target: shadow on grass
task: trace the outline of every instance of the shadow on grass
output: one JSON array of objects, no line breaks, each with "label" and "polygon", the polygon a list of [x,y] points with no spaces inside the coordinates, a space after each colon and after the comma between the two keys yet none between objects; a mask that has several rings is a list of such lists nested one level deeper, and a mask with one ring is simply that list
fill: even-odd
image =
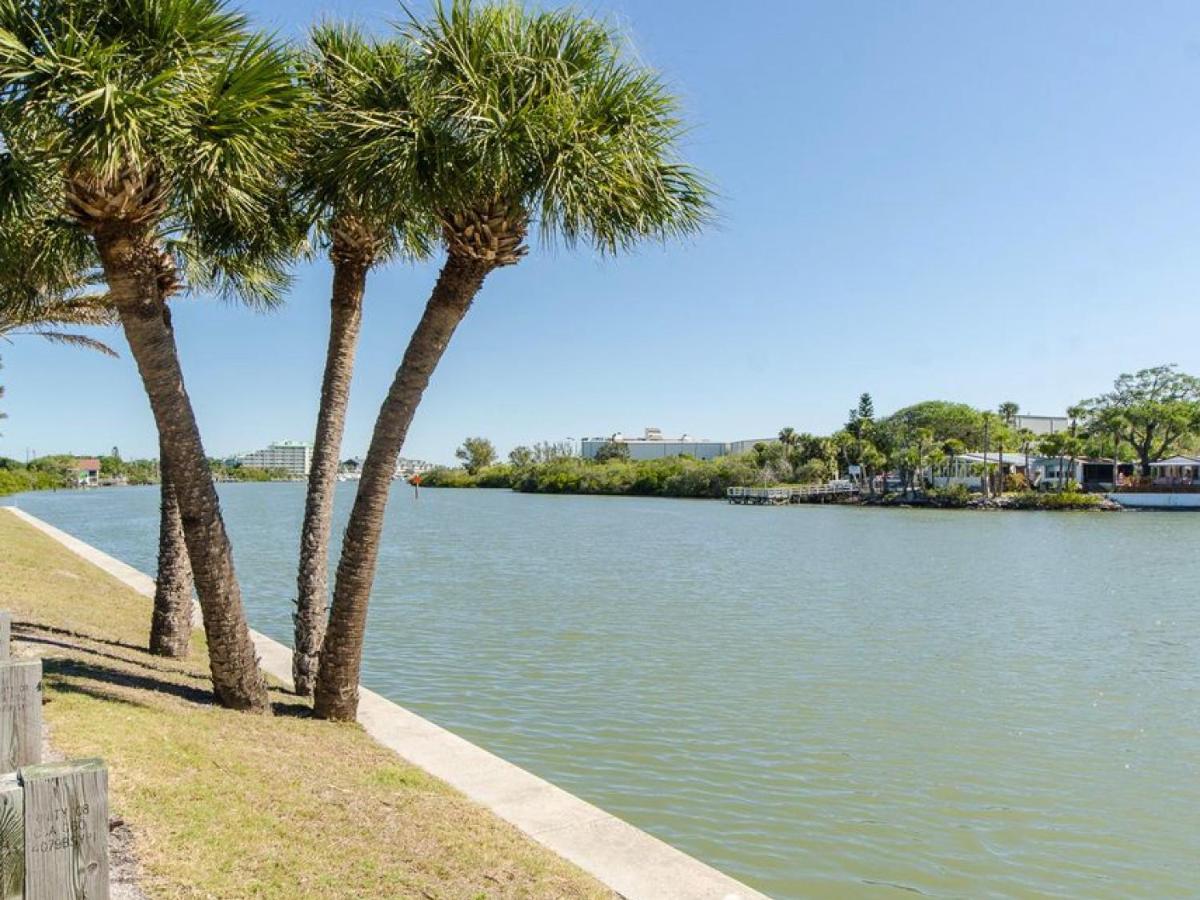
[{"label": "shadow on grass", "polygon": [[105,689],[93,684],[60,678],[47,679],[47,686],[52,694],[59,695],[76,695],[88,697],[107,703],[112,703],[142,709],[150,709],[150,704],[137,701],[129,697],[121,695],[110,689]]},{"label": "shadow on grass", "polygon": [[[210,691],[193,686],[155,677],[151,674],[145,674],[116,668],[100,663],[73,657],[43,657],[43,670],[46,675],[60,679],[76,679],[170,695],[198,705],[213,706],[214,700]],[[85,649],[73,648],[78,652],[87,653]]]},{"label": "shadow on grass", "polygon": [[142,653],[147,653],[147,646],[140,646],[126,642],[48,625],[44,623],[14,620],[12,624],[12,635],[17,638],[31,640],[27,632],[39,632],[106,645],[116,648]]},{"label": "shadow on grass", "polygon": [[[81,653],[147,669],[183,677],[201,677],[187,668],[188,662],[182,659],[177,660],[175,666],[160,664],[144,650],[135,650],[136,656],[125,656],[64,640],[57,640],[30,632],[14,633],[15,638],[27,643],[50,647],[54,647]],[[80,636],[79,640],[93,640]]]},{"label": "shadow on grass", "polygon": [[[280,717],[299,718],[310,719],[314,718],[312,707],[304,703],[296,701],[294,697],[285,701],[272,699],[272,710],[274,715]],[[277,696],[281,694],[286,697],[286,692],[271,690],[272,694]]]}]

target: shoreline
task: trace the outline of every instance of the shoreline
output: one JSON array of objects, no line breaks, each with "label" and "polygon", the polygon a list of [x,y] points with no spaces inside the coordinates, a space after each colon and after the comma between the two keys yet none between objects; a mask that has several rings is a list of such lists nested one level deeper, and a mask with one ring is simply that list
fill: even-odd
[{"label": "shoreline", "polygon": [[[360,686],[361,695],[359,723],[375,744],[460,792],[469,801],[491,812],[559,858],[574,865],[616,893],[631,898],[668,898],[681,896],[727,900],[750,900],[764,895],[653,836]],[[145,598],[153,597],[153,581],[149,576],[16,507],[9,506],[12,516],[58,543],[63,548]],[[291,683],[291,650],[257,632],[251,632],[264,671],[287,687]]]}]

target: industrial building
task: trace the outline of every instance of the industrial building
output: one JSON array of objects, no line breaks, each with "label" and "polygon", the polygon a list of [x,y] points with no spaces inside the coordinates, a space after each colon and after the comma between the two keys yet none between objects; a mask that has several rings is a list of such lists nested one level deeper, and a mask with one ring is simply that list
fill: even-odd
[{"label": "industrial building", "polygon": [[[581,457],[593,459],[602,446],[610,443],[619,444],[628,448],[630,460],[645,460],[684,455],[705,460],[750,450],[760,440],[746,440],[730,442],[723,442],[693,437],[686,434],[679,437],[665,437],[659,428],[650,427],[645,429],[642,437],[629,437],[619,432],[607,437],[582,438],[580,448]],[[773,442],[777,438],[768,438],[760,441],[766,443]]]}]

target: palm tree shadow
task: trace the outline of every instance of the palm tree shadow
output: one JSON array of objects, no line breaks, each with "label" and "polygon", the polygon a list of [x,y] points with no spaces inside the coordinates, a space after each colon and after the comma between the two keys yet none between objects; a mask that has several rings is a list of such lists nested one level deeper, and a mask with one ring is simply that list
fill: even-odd
[{"label": "palm tree shadow", "polygon": [[73,687],[77,692],[86,693],[90,692],[77,682],[93,682],[174,696],[197,705],[212,706],[214,702],[211,692],[194,686],[110,666],[76,657],[43,657],[43,672],[56,680],[55,690]]},{"label": "palm tree shadow", "polygon": [[39,640],[32,633],[38,632],[105,645],[115,648],[136,652],[143,654],[147,652],[146,646],[140,646],[127,642],[114,639],[96,636],[91,634],[53,626],[42,623],[18,621],[14,620],[12,624],[12,636],[18,639],[30,641]]},{"label": "palm tree shadow", "polygon": [[185,668],[158,664],[151,662],[145,650],[137,651],[139,658],[133,658],[90,647],[84,647],[79,644],[37,635],[32,633],[26,633],[18,636],[20,640],[27,643],[84,653],[116,662],[184,677],[191,677],[192,673]]}]

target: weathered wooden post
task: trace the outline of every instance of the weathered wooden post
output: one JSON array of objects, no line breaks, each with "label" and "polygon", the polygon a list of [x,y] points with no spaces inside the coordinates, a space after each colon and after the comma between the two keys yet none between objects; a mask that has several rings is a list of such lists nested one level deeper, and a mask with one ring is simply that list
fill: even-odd
[{"label": "weathered wooden post", "polygon": [[7,611],[0,611],[0,660],[7,660],[10,656],[11,628],[11,614]]},{"label": "weathered wooden post", "polygon": [[25,852],[23,792],[16,772],[0,775],[0,900],[23,900],[24,893]]},{"label": "weathered wooden post", "polygon": [[11,660],[0,662],[0,774],[41,761],[42,731],[42,664],[40,659],[26,660]]},{"label": "weathered wooden post", "polygon": [[25,767],[20,772],[24,811],[24,900],[109,900],[107,770],[102,759],[86,759]]}]

